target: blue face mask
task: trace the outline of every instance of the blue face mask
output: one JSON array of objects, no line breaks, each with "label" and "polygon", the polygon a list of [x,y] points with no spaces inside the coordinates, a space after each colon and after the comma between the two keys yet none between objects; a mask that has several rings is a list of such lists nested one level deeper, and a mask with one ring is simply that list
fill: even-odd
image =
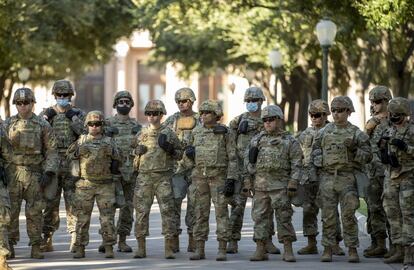
[{"label": "blue face mask", "polygon": [[70,100],[66,98],[57,98],[56,101],[57,105],[62,106],[60,107],[65,107],[69,105],[70,105]]},{"label": "blue face mask", "polygon": [[257,102],[248,102],[246,105],[246,109],[250,112],[256,112],[259,108],[259,106]]}]

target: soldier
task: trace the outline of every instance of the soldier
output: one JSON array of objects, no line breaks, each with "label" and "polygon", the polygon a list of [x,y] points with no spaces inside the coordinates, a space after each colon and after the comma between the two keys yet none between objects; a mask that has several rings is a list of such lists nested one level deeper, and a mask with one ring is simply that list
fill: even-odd
[{"label": "soldier", "polygon": [[11,152],[5,156],[8,163],[6,170],[9,181],[8,186],[11,204],[11,220],[9,228],[9,235],[10,257],[15,258],[14,247],[19,239],[19,217],[22,201],[26,201],[25,211],[27,226],[27,230],[30,241],[32,258],[40,259],[44,258],[40,250],[42,226],[42,211],[45,206],[43,192],[55,176],[58,166],[57,162],[56,141],[51,127],[47,121],[42,118],[35,115],[32,111],[35,102],[35,98],[31,89],[27,88],[18,88],[14,94],[13,101],[17,108],[18,114],[7,119],[4,123],[6,133],[11,144]]},{"label": "soldier", "polygon": [[181,159],[182,155],[182,148],[181,143],[173,130],[161,124],[161,119],[166,113],[164,104],[159,100],[152,100],[147,103],[145,107],[145,114],[150,125],[143,129],[138,135],[136,141],[138,144],[135,149],[134,167],[139,173],[137,179],[134,195],[134,205],[136,213],[135,230],[135,234],[138,244],[138,249],[135,254],[134,258],[146,258],[146,238],[149,234],[149,215],[155,195],[159,204],[162,221],[162,233],[165,238],[165,259],[174,259],[172,240],[176,232],[176,225],[174,221],[174,205],[171,182],[176,161]]},{"label": "soldier", "polygon": [[372,116],[367,122],[365,126],[366,132],[370,137],[371,146],[373,150],[373,159],[367,166],[367,170],[370,181],[370,185],[368,186],[367,199],[368,214],[367,225],[368,232],[371,236],[371,246],[364,250],[364,257],[383,257],[387,252],[385,240],[387,238],[386,225],[386,216],[384,211],[382,198],[383,190],[385,168],[381,162],[378,154],[377,147],[380,137],[384,131],[389,125],[387,106],[392,97],[390,90],[384,86],[375,86],[369,93],[369,99],[371,103],[372,112]]},{"label": "soldier", "polygon": [[[108,133],[111,133],[118,148],[121,151],[123,159],[122,165],[120,168],[121,174],[121,178],[116,180],[116,187],[119,187],[124,195],[125,199],[125,204],[120,209],[118,221],[116,228],[119,236],[118,247],[118,251],[125,252],[132,252],[132,248],[126,244],[126,237],[130,235],[133,221],[133,197],[136,177],[133,173],[133,155],[131,151],[131,145],[136,134],[141,130],[142,126],[133,118],[129,117],[129,113],[134,105],[134,102],[131,95],[128,91],[118,91],[114,97],[113,108],[116,108],[117,114],[107,119],[107,123],[109,124]],[[99,251],[104,252],[102,244]]]},{"label": "soldier", "polygon": [[[181,208],[182,202],[187,194],[187,205],[185,221],[189,238],[187,252],[195,252],[195,244],[192,231],[193,229],[194,217],[193,196],[194,192],[193,187],[191,184],[190,172],[187,171],[182,173],[175,173],[172,180],[174,200],[175,204],[175,221],[177,225],[177,232],[174,238],[174,252],[179,252],[179,235],[182,231],[180,227],[181,223]],[[183,147],[187,146],[191,131],[199,122],[199,115],[191,109],[196,99],[194,92],[189,88],[180,88],[175,94],[175,101],[179,109],[179,111],[167,118],[163,124],[174,130],[178,137],[182,143]]]},{"label": "soldier", "polygon": [[247,169],[249,173],[255,176],[253,188],[254,190],[252,215],[254,222],[254,235],[253,239],[256,243],[256,250],[250,261],[262,261],[268,259],[265,249],[265,244],[269,236],[269,225],[268,216],[269,208],[273,209],[275,213],[277,224],[277,232],[279,241],[284,244],[284,249],[283,260],[287,262],[295,262],[296,260],[293,254],[292,246],[292,242],[296,241],[296,235],[292,223],[293,210],[291,204],[291,198],[296,195],[298,182],[300,178],[302,167],[302,152],[298,141],[291,135],[282,129],[284,116],[280,108],[276,105],[269,105],[262,110],[261,117],[264,123],[264,130],[252,138],[248,150],[247,165]]},{"label": "soldier", "polygon": [[343,228],[345,244],[348,248],[349,257],[348,262],[356,263],[360,261],[357,251],[359,245],[357,220],[354,213],[359,206],[359,202],[357,186],[357,177],[363,173],[357,170],[368,163],[372,158],[371,149],[369,143],[369,137],[357,127],[353,125],[347,120],[351,113],[355,111],[351,100],[348,97],[340,96],[334,98],[331,103],[331,111],[333,115],[334,122],[328,124],[323,128],[319,130],[312,148],[311,159],[311,164],[319,170],[320,179],[320,194],[322,202],[322,214],[323,228],[322,243],[324,250],[321,260],[323,262],[332,262],[332,246],[336,245],[337,208],[339,202],[341,209],[341,217]]},{"label": "soldier", "polygon": [[[263,130],[263,122],[261,118],[261,107],[265,98],[262,91],[259,87],[250,87],[246,89],[244,96],[244,102],[246,102],[246,106],[247,112],[235,117],[229,124],[230,130],[236,139],[236,152],[238,160],[238,164],[239,168],[243,168],[245,152],[252,138],[257,134]],[[240,181],[236,181],[235,194],[230,203],[231,207],[230,222],[231,239],[228,244],[227,253],[238,253],[238,242],[241,238],[241,232],[245,208],[248,195],[242,192],[242,183],[248,189],[251,182],[250,176],[248,173],[244,173],[241,177]],[[272,233],[266,241],[266,251],[272,254],[280,254],[280,250],[272,243],[272,234],[274,234],[273,226],[270,227]],[[271,209],[269,213],[269,222],[273,223],[273,209]]]},{"label": "soldier", "polygon": [[76,217],[76,232],[75,253],[73,257],[77,259],[85,257],[85,247],[89,242],[89,230],[91,215],[93,210],[95,199],[100,213],[99,219],[101,224],[101,228],[99,232],[102,235],[106,258],[114,258],[113,246],[116,242],[116,236],[114,224],[115,206],[115,188],[113,180],[113,174],[119,174],[119,168],[121,161],[120,155],[113,139],[103,134],[105,121],[102,112],[98,111],[91,111],[86,115],[85,122],[85,128],[86,126],[89,134],[81,135],[79,139],[68,148],[67,153],[68,159],[72,160],[72,164],[79,164],[78,180],[75,184],[74,206],[74,210]]},{"label": "soldier", "polygon": [[190,142],[191,146],[186,148],[186,154],[183,160],[194,166],[191,176],[192,177],[195,193],[194,197],[195,217],[195,222],[193,230],[193,234],[196,241],[196,252],[189,260],[196,260],[205,259],[205,242],[208,238],[209,230],[209,220],[211,201],[214,203],[217,225],[217,239],[219,243],[217,261],[222,261],[226,260],[226,247],[230,234],[228,230],[229,222],[229,215],[227,206],[229,202],[228,198],[234,194],[234,182],[238,179],[237,162],[235,152],[234,138],[231,138],[227,127],[218,123],[223,115],[222,109],[217,101],[207,100],[200,105],[200,116],[202,125],[196,126],[193,130]]},{"label": "soldier", "polygon": [[58,156],[58,169],[55,181],[56,188],[56,192],[52,195],[52,199],[46,201],[46,207],[43,214],[44,223],[43,224],[43,242],[41,247],[43,252],[48,252],[53,251],[52,237],[54,233],[59,227],[60,222],[59,213],[59,208],[62,190],[64,195],[66,213],[67,231],[72,235],[70,249],[74,253],[74,243],[76,239],[75,229],[76,221],[73,212],[72,202],[75,186],[72,178],[70,172],[69,164],[66,158],[66,152],[68,147],[77,140],[84,130],[83,122],[85,115],[83,111],[71,105],[71,99],[74,94],[74,89],[72,83],[67,80],[57,80],[52,87],[52,94],[55,98],[56,104],[44,110],[39,116],[47,120],[50,124],[56,136]]},{"label": "soldier", "polygon": [[408,117],[410,113],[409,101],[406,98],[398,97],[391,99],[388,105],[389,118],[392,125],[384,132],[380,142],[380,149],[382,163],[386,164],[386,168],[384,184],[383,203],[389,224],[392,242],[395,246],[394,253],[388,258],[383,261],[386,263],[399,263],[403,262],[405,265],[414,264],[414,214],[413,210],[414,200],[414,124],[409,122]]},{"label": "soldier", "polygon": [[[304,168],[301,181],[304,186],[305,194],[303,204],[303,230],[304,236],[308,238],[308,245],[299,250],[298,253],[302,255],[309,254],[318,254],[316,236],[319,234],[318,229],[318,222],[317,218],[321,202],[317,196],[319,189],[319,184],[320,180],[316,173],[312,172],[312,166],[310,166],[310,156],[312,149],[312,145],[316,136],[318,131],[328,123],[327,118],[330,113],[328,102],[318,99],[313,101],[309,105],[308,112],[311,119],[312,125],[298,135],[298,140],[301,146],[303,153],[303,166]],[[334,255],[346,255],[339,245],[339,242],[342,240],[341,229],[338,210],[337,213],[337,237],[336,235],[337,244],[331,248]]]}]

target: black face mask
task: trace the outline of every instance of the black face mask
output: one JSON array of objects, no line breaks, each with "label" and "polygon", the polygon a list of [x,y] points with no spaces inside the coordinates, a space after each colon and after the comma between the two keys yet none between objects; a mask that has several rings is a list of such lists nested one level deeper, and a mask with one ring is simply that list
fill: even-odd
[{"label": "black face mask", "polygon": [[128,115],[131,110],[131,107],[127,106],[117,106],[116,109],[118,113],[124,115]]},{"label": "black face mask", "polygon": [[402,118],[402,116],[393,116],[395,117],[391,116],[390,119],[390,121],[394,123],[398,123],[401,122]]}]

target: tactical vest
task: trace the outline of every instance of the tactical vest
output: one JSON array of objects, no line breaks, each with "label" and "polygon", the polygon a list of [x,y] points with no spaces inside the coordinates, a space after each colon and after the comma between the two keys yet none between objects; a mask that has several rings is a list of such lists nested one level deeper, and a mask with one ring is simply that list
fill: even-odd
[{"label": "tactical vest", "polygon": [[113,149],[111,143],[111,138],[105,137],[96,140],[87,138],[87,135],[82,135],[80,139],[80,143],[79,148],[83,148],[79,150],[80,154],[80,166],[81,178],[87,179],[92,181],[107,180],[112,179],[112,175],[110,169],[112,159],[112,155]]},{"label": "tactical vest", "polygon": [[324,132],[322,137],[321,146],[323,154],[322,156],[323,162],[323,167],[328,168],[334,169],[347,168],[352,168],[352,160],[349,156],[348,150],[344,143],[347,138],[353,139],[355,135],[356,131],[355,127],[351,126],[346,128],[340,128],[334,127],[331,129],[322,131]]},{"label": "tactical vest", "polygon": [[57,146],[59,152],[65,152],[68,147],[74,142],[77,140],[77,135],[73,132],[71,127],[72,121],[65,116],[65,113],[56,113],[58,114],[53,117],[51,124],[56,136]]},{"label": "tactical vest", "polygon": [[194,140],[193,145],[195,148],[195,163],[196,167],[203,168],[211,167],[222,168],[228,166],[228,159],[226,147],[227,138],[227,134],[214,134],[212,129],[202,128],[200,127],[194,135]]},{"label": "tactical vest", "polygon": [[[391,168],[391,178],[395,178],[406,172],[414,172],[414,160],[413,155],[399,149],[395,146],[389,144],[389,151],[397,154],[398,161],[401,167],[399,168]],[[409,124],[404,128],[399,131],[399,132],[394,128],[390,130],[391,140],[394,138],[400,139],[407,143],[410,147],[414,145],[414,124]]]},{"label": "tactical vest", "polygon": [[314,127],[309,127],[301,134],[300,139],[301,146],[303,153],[304,158],[303,159],[303,163],[304,167],[309,166],[312,149],[312,145],[315,137],[316,137],[318,130]]},{"label": "tactical vest", "polygon": [[[237,154],[240,159],[244,159],[245,152],[252,138],[261,131],[263,130],[263,126],[264,126],[263,122],[260,118],[256,119],[251,117],[246,113],[240,116],[240,120],[238,122],[239,125],[241,121],[246,121],[248,122],[248,126],[247,133],[245,134],[238,134],[237,137],[236,145],[237,149]],[[238,128],[237,124],[236,130]]]},{"label": "tactical vest", "polygon": [[289,138],[283,135],[279,136],[264,135],[260,139],[257,144],[259,149],[256,165],[257,174],[260,174],[262,172],[270,172],[275,173],[279,175],[290,175],[289,149],[290,143]]},{"label": "tactical vest", "polygon": [[197,124],[198,119],[193,115],[194,116],[180,116],[178,113],[177,117],[175,117],[173,126],[173,130],[174,130],[178,138],[184,145],[184,146],[188,145],[191,136],[191,132]]}]

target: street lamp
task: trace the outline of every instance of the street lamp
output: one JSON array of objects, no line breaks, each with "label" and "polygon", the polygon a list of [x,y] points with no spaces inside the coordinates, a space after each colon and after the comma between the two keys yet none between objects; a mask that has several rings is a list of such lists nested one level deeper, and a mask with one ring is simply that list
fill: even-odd
[{"label": "street lamp", "polygon": [[26,67],[22,67],[18,72],[18,76],[19,80],[23,83],[23,86],[25,86],[25,84],[29,78],[30,76],[31,70]]},{"label": "street lamp", "polygon": [[273,70],[275,75],[274,94],[274,103],[277,104],[277,88],[278,76],[277,69],[281,67],[283,65],[283,61],[282,54],[276,49],[274,49],[270,51],[268,56],[270,64]]},{"label": "street lamp", "polygon": [[328,97],[328,53],[330,47],[334,41],[337,30],[336,25],[332,21],[325,19],[321,19],[316,26],[316,31],[317,37],[322,48],[323,57],[322,70],[322,81],[321,98],[326,101]]}]

